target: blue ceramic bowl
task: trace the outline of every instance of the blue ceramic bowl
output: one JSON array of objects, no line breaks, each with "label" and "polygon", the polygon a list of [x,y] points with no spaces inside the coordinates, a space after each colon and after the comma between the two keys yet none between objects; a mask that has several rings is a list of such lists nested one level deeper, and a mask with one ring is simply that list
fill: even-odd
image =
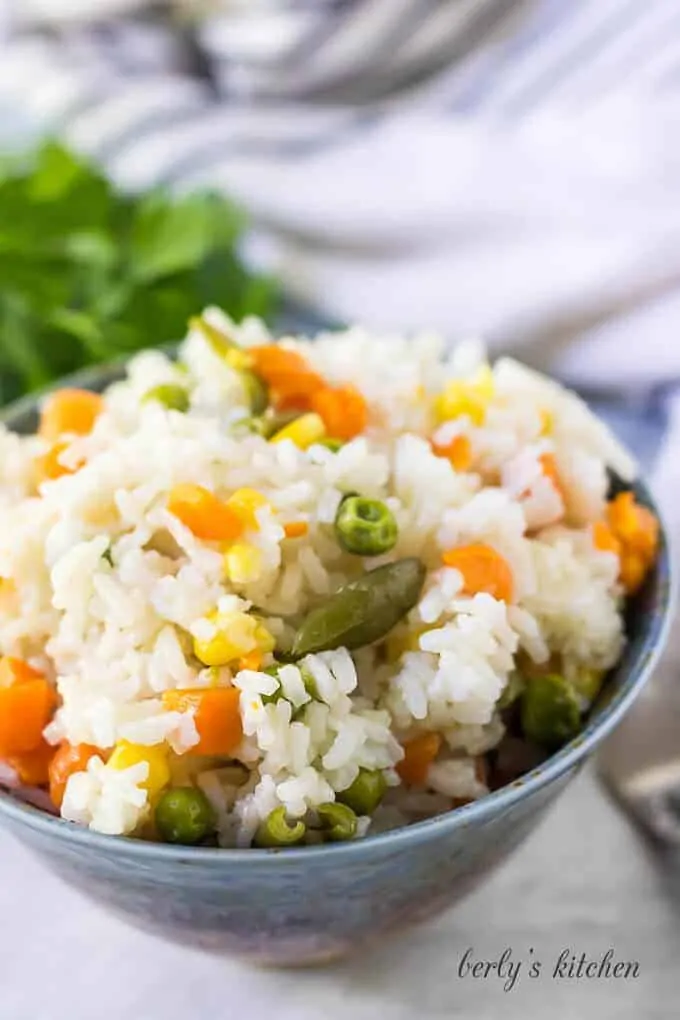
[{"label": "blue ceramic bowl", "polygon": [[[644,685],[663,646],[671,605],[670,561],[667,540],[663,534],[658,565],[627,613],[628,644],[623,659],[611,675],[605,694],[579,737],[526,776],[477,802],[450,813],[402,829],[350,843],[281,851],[251,850],[188,849],[96,834],[43,813],[6,793],[0,794],[0,818],[49,868],[86,895],[137,926],[189,946],[242,956],[258,963],[300,965],[323,961],[360,949],[368,943],[439,913],[477,885],[524,840],[592,752],[623,716]],[[3,417],[18,432],[35,428],[35,400],[29,398],[10,408]],[[115,368],[82,375],[73,382],[99,389],[112,380]],[[638,498],[652,505],[646,487],[638,485]]]}]

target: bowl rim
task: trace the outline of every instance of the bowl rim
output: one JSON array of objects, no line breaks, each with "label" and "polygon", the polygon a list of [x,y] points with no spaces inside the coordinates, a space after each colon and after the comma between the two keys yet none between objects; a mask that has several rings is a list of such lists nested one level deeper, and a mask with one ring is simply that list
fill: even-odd
[{"label": "bowl rim", "polygon": [[[0,816],[57,841],[141,861],[158,860],[213,868],[250,862],[252,866],[273,860],[294,865],[306,860],[311,864],[329,858],[336,860],[343,856],[400,849],[488,820],[553,782],[583,761],[619,723],[640,693],[662,654],[670,629],[677,594],[673,549],[664,517],[644,480],[638,475],[632,484],[658,517],[660,524],[660,544],[654,579],[657,601],[647,629],[627,668],[627,675],[616,692],[575,738],[539,765],[512,782],[471,803],[442,814],[401,827],[348,842],[282,849],[190,847],[149,842],[126,836],[102,834],[63,819],[19,799],[0,786]],[[1,409],[0,421],[11,429],[14,421],[37,409],[41,396],[53,389],[69,385],[101,390],[119,375],[128,359],[124,358],[108,364],[89,367],[64,379],[40,392],[27,395]]]}]

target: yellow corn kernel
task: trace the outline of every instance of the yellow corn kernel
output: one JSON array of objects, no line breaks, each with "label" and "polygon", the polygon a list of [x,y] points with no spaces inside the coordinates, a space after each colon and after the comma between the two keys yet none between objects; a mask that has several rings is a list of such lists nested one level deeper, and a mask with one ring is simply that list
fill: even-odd
[{"label": "yellow corn kernel", "polygon": [[255,633],[258,650],[264,654],[267,654],[273,652],[276,646],[276,641],[274,637],[262,623],[258,622]]},{"label": "yellow corn kernel", "polygon": [[258,648],[257,635],[258,621],[245,613],[234,612],[229,614],[213,614],[210,618],[217,629],[213,637],[207,640],[194,638],[194,654],[205,666],[223,666]]},{"label": "yellow corn kernel", "polygon": [[121,771],[142,763],[147,763],[149,769],[147,779],[140,784],[143,789],[147,790],[151,798],[159,794],[170,782],[170,771],[168,763],[168,749],[165,744],[150,746],[133,744],[126,741],[120,741],[116,745],[108,761],[108,767]]},{"label": "yellow corn kernel", "polygon": [[554,431],[554,416],[552,412],[544,407],[539,410],[539,416],[541,424],[540,435],[543,436],[549,436]]},{"label": "yellow corn kernel", "polygon": [[258,530],[258,525],[256,514],[258,510],[266,506],[270,505],[267,499],[255,489],[245,487],[238,490],[226,501],[226,505],[238,515],[247,530]]},{"label": "yellow corn kernel", "polygon": [[325,437],[326,433],[324,422],[317,413],[307,413],[296,419],[276,433],[271,439],[271,443],[278,443],[287,440],[293,441],[300,449],[305,450]]},{"label": "yellow corn kernel", "polygon": [[224,557],[225,570],[229,580],[236,584],[246,584],[256,580],[260,576],[262,569],[262,553],[260,549],[250,543],[242,542],[236,542],[229,548]]},{"label": "yellow corn kernel", "polygon": [[404,630],[391,633],[386,640],[386,650],[388,663],[391,665],[397,663],[405,653],[419,650],[419,644],[420,636],[429,629],[427,626],[411,628],[408,632]]},{"label": "yellow corn kernel", "polygon": [[469,417],[472,423],[477,426],[483,424],[485,418],[488,405],[494,394],[494,383],[492,371],[488,365],[483,365],[470,380],[455,379],[450,381],[434,402],[435,415],[440,422],[464,416]]},{"label": "yellow corn kernel", "polygon": [[253,358],[247,351],[236,347],[226,349],[223,355],[225,362],[233,369],[240,371],[251,368],[253,362]]}]

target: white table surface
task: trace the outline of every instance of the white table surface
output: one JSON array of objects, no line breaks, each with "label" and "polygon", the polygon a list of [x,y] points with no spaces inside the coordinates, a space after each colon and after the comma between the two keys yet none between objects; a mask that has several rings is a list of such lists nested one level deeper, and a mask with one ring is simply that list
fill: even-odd
[{"label": "white table surface", "polygon": [[[612,804],[588,770],[572,785],[530,841],[480,890],[438,920],[377,951],[327,969],[282,972],[257,970],[240,963],[180,949],[126,927],[50,876],[12,837],[0,832],[2,940],[0,944],[0,1020],[228,1020],[242,1015],[258,1020],[392,1020],[473,1017],[477,1020],[670,1020],[680,1014],[680,860],[676,868],[653,852]],[[595,956],[612,947],[617,960],[638,961],[641,974],[637,980],[553,980],[548,972],[563,949]],[[526,963],[513,991],[504,992],[497,977],[479,980],[457,977],[457,966],[467,947],[473,947],[477,958],[495,959],[508,946],[515,960],[528,960],[531,946],[545,968],[538,980],[530,980]]]}]

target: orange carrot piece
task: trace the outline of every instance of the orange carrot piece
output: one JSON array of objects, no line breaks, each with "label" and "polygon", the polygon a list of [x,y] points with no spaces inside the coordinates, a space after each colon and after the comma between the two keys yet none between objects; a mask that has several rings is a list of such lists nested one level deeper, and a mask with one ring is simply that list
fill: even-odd
[{"label": "orange carrot piece", "polygon": [[72,745],[64,740],[53,754],[49,767],[49,790],[52,801],[57,808],[61,808],[68,780],[72,774],[85,771],[91,758],[97,756],[104,757],[102,751],[95,746],[84,744]]},{"label": "orange carrot piece", "polygon": [[592,526],[592,537],[595,548],[604,552],[613,552],[618,556],[621,551],[621,544],[605,521],[596,521]]},{"label": "orange carrot piece", "polygon": [[607,507],[607,520],[614,533],[624,544],[633,548],[649,558],[653,559],[657,552],[659,527],[657,519],[649,509],[638,504],[632,492],[628,491],[620,493]]},{"label": "orange carrot piece", "polygon": [[216,688],[175,690],[165,691],[162,697],[165,708],[170,711],[185,712],[194,709],[194,719],[199,736],[199,743],[190,749],[190,754],[224,756],[232,754],[241,741],[243,734],[239,703],[240,697],[238,688]]},{"label": "orange carrot piece", "polygon": [[55,440],[65,434],[85,435],[90,432],[103,408],[103,398],[99,395],[86,390],[72,389],[64,389],[55,392],[47,398],[42,409],[39,434],[46,439]]},{"label": "orange carrot piece", "polygon": [[645,579],[649,566],[647,560],[639,553],[634,550],[628,550],[624,549],[620,558],[619,578],[627,594],[632,595],[641,587]]},{"label": "orange carrot piece", "polygon": [[262,652],[258,649],[255,649],[240,658],[238,665],[238,670],[248,670],[257,671],[261,668],[263,660]]},{"label": "orange carrot piece", "polygon": [[16,684],[23,683],[31,680],[44,679],[44,675],[39,671],[35,669],[25,660],[9,656],[4,656],[0,661],[0,688],[10,687]]},{"label": "orange carrot piece", "polygon": [[322,418],[328,435],[334,438],[349,441],[364,432],[368,423],[368,407],[363,395],[353,386],[349,385],[335,388],[325,386],[313,394],[310,407]]},{"label": "orange carrot piece", "polygon": [[485,592],[502,601],[511,602],[513,597],[514,582],[511,570],[507,562],[493,547],[480,543],[476,543],[448,550],[441,556],[445,565],[456,569],[462,574],[464,582],[464,592],[469,595]]},{"label": "orange carrot piece", "polygon": [[472,448],[470,440],[465,434],[456,435],[448,444],[441,445],[433,442],[432,444],[433,452],[438,456],[448,459],[456,471],[465,472],[471,467],[472,461]]},{"label": "orange carrot piece", "polygon": [[21,783],[26,786],[42,786],[47,785],[49,778],[49,768],[56,749],[43,740],[35,750],[9,757],[5,760],[15,771]]},{"label": "orange carrot piece", "polygon": [[233,541],[241,536],[244,530],[243,520],[236,510],[228,506],[211,492],[199,485],[182,484],[174,487],[169,496],[168,509],[175,516],[199,539],[209,541]]},{"label": "orange carrot piece", "polygon": [[421,735],[403,744],[404,757],[396,766],[396,771],[406,786],[420,786],[425,784],[429,768],[439,752],[441,744],[441,736],[433,731]]},{"label": "orange carrot piece", "polygon": [[64,442],[58,442],[53,444],[47,452],[36,459],[35,464],[38,483],[40,484],[45,481],[54,480],[66,475],[75,473],[77,469],[65,467],[60,461],[60,457],[69,444]]},{"label": "orange carrot piece", "polygon": [[555,455],[551,453],[545,453],[537,457],[541,466],[543,474],[547,477],[554,487],[559,495],[564,499],[564,489],[562,485],[557,466]]},{"label": "orange carrot piece", "polygon": [[305,521],[295,521],[284,524],[285,537],[289,539],[295,539],[305,536],[309,530],[309,524]]},{"label": "orange carrot piece", "polygon": [[293,408],[308,409],[308,401],[312,393],[323,386],[323,379],[313,370],[299,353],[274,344],[254,347],[248,350],[253,360],[253,369],[266,383],[272,392],[272,400],[278,409]]},{"label": "orange carrot piece", "polygon": [[608,526],[619,544],[620,572],[620,579],[627,594],[633,594],[639,589],[654,561],[658,550],[659,532],[658,520],[649,509],[638,504],[633,493],[627,491],[618,494],[608,505],[606,517]]},{"label": "orange carrot piece", "polygon": [[0,756],[5,758],[37,750],[41,746],[43,730],[50,720],[56,701],[56,694],[46,679],[22,660],[4,658],[0,664]]}]

